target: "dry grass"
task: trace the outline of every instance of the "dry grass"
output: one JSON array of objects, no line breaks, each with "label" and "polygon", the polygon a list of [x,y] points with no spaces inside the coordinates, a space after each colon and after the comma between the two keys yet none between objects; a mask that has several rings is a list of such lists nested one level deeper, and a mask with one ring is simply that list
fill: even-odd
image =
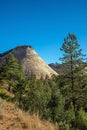
[{"label": "dry grass", "polygon": [[3,101],[0,97],[0,120],[3,119]]},{"label": "dry grass", "polygon": [[57,126],[49,122],[41,120],[38,115],[32,115],[32,116],[25,112],[24,112],[16,107],[15,105],[9,102],[3,101],[0,99],[0,105],[1,103],[0,108],[0,113],[1,117],[0,122],[0,130],[58,130],[58,129],[54,127],[56,126],[57,128]]},{"label": "dry grass", "polygon": [[41,120],[38,115],[35,115],[35,114],[31,116],[27,113],[24,112],[19,109],[18,112],[18,116],[20,120],[22,128],[22,129],[35,130],[59,130],[54,128],[56,127],[52,124],[46,121]]}]

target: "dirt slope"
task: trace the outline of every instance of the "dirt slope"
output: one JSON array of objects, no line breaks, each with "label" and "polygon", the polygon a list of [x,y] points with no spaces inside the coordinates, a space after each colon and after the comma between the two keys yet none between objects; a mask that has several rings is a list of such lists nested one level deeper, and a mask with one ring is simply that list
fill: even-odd
[{"label": "dirt slope", "polygon": [[46,121],[44,121],[40,120],[38,116],[32,115],[34,116],[31,116],[27,113],[24,112],[19,109],[13,104],[9,102],[5,101],[4,101],[0,99],[0,130],[55,130],[54,127],[54,125]]}]

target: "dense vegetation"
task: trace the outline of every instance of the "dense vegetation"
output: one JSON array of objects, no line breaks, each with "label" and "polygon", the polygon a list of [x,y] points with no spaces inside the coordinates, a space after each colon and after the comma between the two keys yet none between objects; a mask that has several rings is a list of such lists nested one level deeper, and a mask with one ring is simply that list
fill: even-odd
[{"label": "dense vegetation", "polygon": [[87,73],[85,69],[86,68],[85,55],[82,54],[82,50],[78,47],[80,47],[74,34],[68,34],[68,36],[64,39],[64,43],[62,45],[61,49],[64,53],[61,59],[63,64],[65,64],[65,68],[63,68],[62,73],[58,76],[53,75],[51,79],[49,79],[47,75],[45,79],[44,80],[42,76],[41,79],[36,79],[35,74],[30,77],[26,77],[23,75],[22,68],[15,57],[11,54],[6,58],[6,61],[2,67],[0,71],[0,84],[7,83],[6,89],[11,92],[15,95],[15,101],[20,108],[26,111],[29,111],[30,114],[37,113],[42,118],[44,118],[50,121],[56,122],[58,123],[60,127],[65,127],[66,130],[87,130],[87,79]]}]

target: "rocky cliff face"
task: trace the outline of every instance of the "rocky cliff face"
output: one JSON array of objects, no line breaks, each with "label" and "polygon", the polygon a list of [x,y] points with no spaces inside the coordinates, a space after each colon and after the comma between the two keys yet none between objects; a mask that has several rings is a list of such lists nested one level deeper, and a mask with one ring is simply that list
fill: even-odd
[{"label": "rocky cliff face", "polygon": [[31,76],[31,74],[37,75],[35,76],[38,78],[40,78],[42,75],[43,79],[47,74],[50,78],[53,74],[57,75],[57,73],[44,62],[41,58],[35,51],[31,46],[19,46],[2,54],[0,54],[0,65],[4,64],[2,63],[5,62],[5,58],[11,53],[18,59],[19,63],[21,63],[22,67],[23,67],[23,71],[26,76]]}]

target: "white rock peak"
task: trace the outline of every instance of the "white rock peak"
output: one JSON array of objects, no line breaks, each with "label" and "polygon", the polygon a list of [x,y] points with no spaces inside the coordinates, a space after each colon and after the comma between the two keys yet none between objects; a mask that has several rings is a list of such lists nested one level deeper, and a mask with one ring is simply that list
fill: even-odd
[{"label": "white rock peak", "polygon": [[24,76],[31,76],[32,74],[36,75],[36,78],[40,78],[41,77],[45,78],[47,74],[49,78],[50,77],[54,74],[54,75],[58,75],[57,74],[53,69],[49,67],[46,63],[36,52],[33,48],[32,46],[17,46],[17,47],[9,51],[8,50],[6,54],[6,52],[1,55],[0,58],[1,61],[5,61],[5,58],[9,55],[7,54],[12,53],[18,60],[21,65],[22,65],[24,74],[26,75]]}]

